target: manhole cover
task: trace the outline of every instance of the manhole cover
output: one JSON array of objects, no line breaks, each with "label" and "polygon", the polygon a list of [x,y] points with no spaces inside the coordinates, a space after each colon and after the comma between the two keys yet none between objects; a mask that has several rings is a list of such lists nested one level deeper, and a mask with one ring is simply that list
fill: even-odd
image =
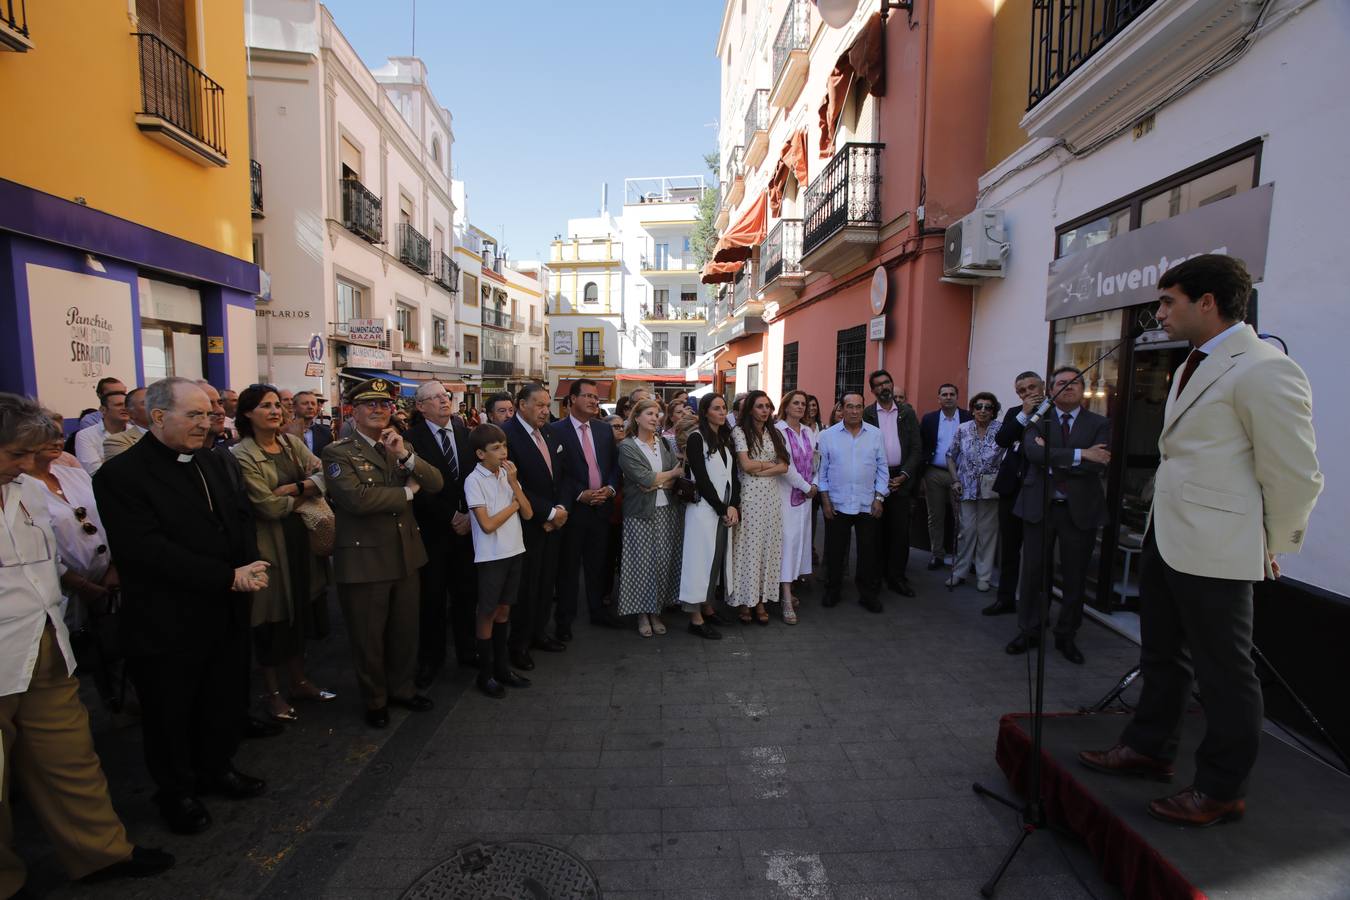
[{"label": "manhole cover", "polygon": [[436,898],[440,900],[599,900],[601,895],[594,875],[580,859],[554,847],[532,842],[507,842],[490,844],[476,843],[463,847],[451,858],[429,869],[403,894],[403,898]]}]

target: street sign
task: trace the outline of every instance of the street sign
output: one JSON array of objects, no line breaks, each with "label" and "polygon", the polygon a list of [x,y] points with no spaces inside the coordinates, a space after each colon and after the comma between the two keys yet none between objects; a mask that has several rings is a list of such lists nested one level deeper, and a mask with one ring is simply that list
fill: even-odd
[{"label": "street sign", "polygon": [[305,373],[305,377],[323,377],[325,368],[324,364],[320,362],[310,362],[306,364]]},{"label": "street sign", "polygon": [[207,336],[207,350],[208,354],[225,354],[224,336]]},{"label": "street sign", "polygon": [[872,276],[870,288],[870,302],[873,314],[879,316],[884,313],[888,296],[888,277],[884,266],[878,266]]},{"label": "street sign", "polygon": [[374,343],[379,343],[385,340],[385,324],[383,319],[352,319],[347,323],[348,329],[348,338],[353,341],[358,341]]},{"label": "street sign", "polygon": [[886,317],[882,314],[869,320],[869,339],[876,340],[884,340],[886,331]]},{"label": "street sign", "polygon": [[322,363],[324,360],[324,342],[322,336],[318,334],[313,334],[309,343],[309,361],[312,363]]}]

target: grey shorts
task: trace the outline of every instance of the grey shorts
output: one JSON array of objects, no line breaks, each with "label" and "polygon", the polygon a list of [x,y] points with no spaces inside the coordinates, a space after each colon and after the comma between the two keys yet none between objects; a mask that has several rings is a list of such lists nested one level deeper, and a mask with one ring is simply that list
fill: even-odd
[{"label": "grey shorts", "polygon": [[524,553],[507,558],[476,563],[476,570],[478,585],[478,599],[476,612],[480,616],[491,616],[500,605],[515,605],[519,591],[523,571]]}]

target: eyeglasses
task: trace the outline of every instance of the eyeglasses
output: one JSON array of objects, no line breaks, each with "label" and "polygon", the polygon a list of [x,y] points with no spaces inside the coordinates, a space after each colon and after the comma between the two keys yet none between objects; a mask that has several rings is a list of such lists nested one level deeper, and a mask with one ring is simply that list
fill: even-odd
[{"label": "eyeglasses", "polygon": [[972,406],[973,411],[994,411],[994,405],[987,403],[977,403]]},{"label": "eyeglasses", "polygon": [[98,532],[98,527],[91,522],[86,520],[88,515],[86,507],[79,507],[74,509],[74,515],[77,521],[81,523],[82,530],[88,535],[92,535]]},{"label": "eyeglasses", "polygon": [[373,400],[362,400],[356,405],[366,405],[377,408],[387,408],[392,407],[395,405],[394,401],[385,399],[377,399]]}]

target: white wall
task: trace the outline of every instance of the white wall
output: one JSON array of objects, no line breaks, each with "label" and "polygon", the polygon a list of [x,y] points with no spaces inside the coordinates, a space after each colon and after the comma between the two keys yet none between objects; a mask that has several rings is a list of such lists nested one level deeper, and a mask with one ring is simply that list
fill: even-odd
[{"label": "white wall", "polygon": [[1345,336],[1350,333],[1350,309],[1345,290],[1346,203],[1350,196],[1350,173],[1343,150],[1350,140],[1350,94],[1344,88],[1344,61],[1350,53],[1350,7],[1342,3],[1316,2],[1259,40],[1239,62],[1157,113],[1155,130],[1136,141],[1128,132],[1095,154],[1065,165],[1049,159],[1021,172],[992,191],[981,204],[1005,208],[1012,250],[1007,278],[976,289],[970,363],[970,390],[993,390],[1008,404],[1017,371],[1042,367],[1049,338],[1044,313],[1047,266],[1053,255],[1054,227],[1257,137],[1263,138],[1259,181],[1275,185],[1266,275],[1259,289],[1260,330],[1281,336],[1312,382],[1321,464],[1327,487],[1314,513],[1303,554],[1282,561],[1286,575],[1344,594],[1350,571],[1340,540],[1350,529],[1350,456],[1340,451],[1350,437],[1350,423],[1340,414]]}]

